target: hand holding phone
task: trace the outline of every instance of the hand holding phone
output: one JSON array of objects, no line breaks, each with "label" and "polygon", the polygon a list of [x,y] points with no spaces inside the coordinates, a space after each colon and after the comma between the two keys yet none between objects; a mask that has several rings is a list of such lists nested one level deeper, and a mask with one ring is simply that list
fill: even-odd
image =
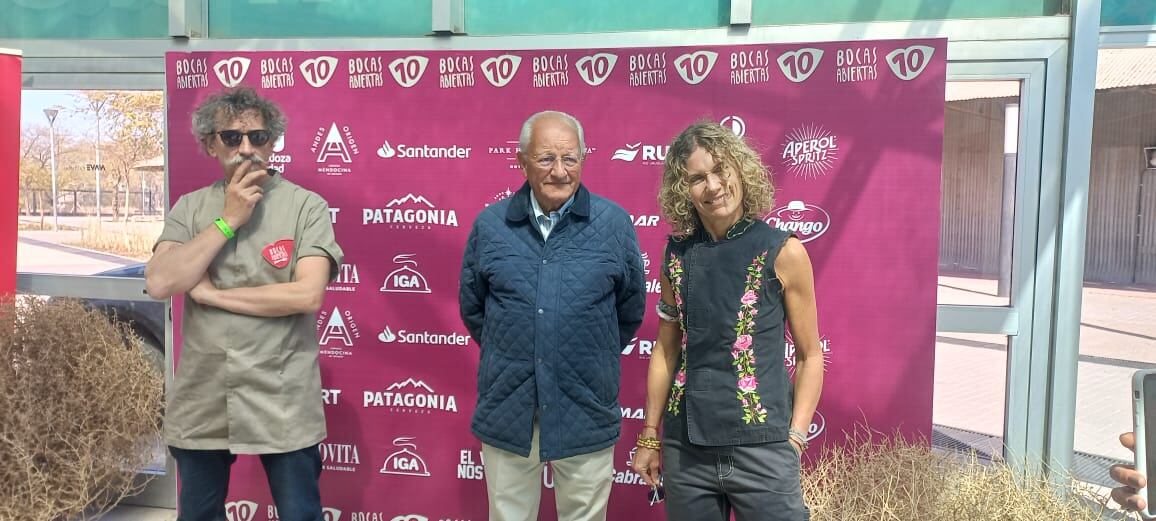
[{"label": "hand holding phone", "polygon": [[[1156,475],[1156,370],[1137,370],[1132,379],[1132,391],[1134,438],[1135,470],[1146,477]],[[1153,505],[1156,499],[1156,488],[1147,483],[1145,487],[1137,487],[1137,494],[1146,503],[1145,508],[1138,511],[1146,518],[1156,517]]]}]

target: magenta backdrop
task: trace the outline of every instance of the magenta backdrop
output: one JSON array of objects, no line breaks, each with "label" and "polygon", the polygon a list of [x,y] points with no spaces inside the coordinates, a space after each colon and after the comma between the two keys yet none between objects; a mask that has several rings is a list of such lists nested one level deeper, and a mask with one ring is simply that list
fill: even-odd
[{"label": "magenta backdrop", "polygon": [[[632,214],[647,262],[649,306],[657,299],[657,278],[667,227],[659,220],[656,199],[662,160],[672,138],[689,123],[702,119],[723,122],[754,145],[772,170],[779,194],[768,222],[798,231],[815,264],[821,335],[827,358],[826,388],[811,432],[816,444],[840,442],[855,422],[868,421],[875,429],[930,434],[946,40],[935,39],[783,45],[510,51],[172,53],[167,56],[170,199],[217,180],[220,167],[201,153],[189,132],[191,108],[221,87],[251,85],[281,104],[288,114],[289,128],[272,161],[290,180],[322,194],[331,205],[337,238],[347,253],[340,280],[332,284],[318,326],[329,438],[324,444],[323,498],[329,521],[485,520],[486,500],[479,443],[469,431],[479,350],[458,319],[457,292],[461,256],[472,221],[484,207],[518,189],[523,180],[514,158],[520,123],[531,113],[549,108],[570,112],[584,124],[589,152],[582,181],[594,192],[616,201]],[[638,338],[622,352],[623,437],[615,451],[616,484],[610,502],[611,519],[662,519],[661,508],[649,508],[640,478],[628,469],[633,439],[641,428],[645,371],[656,334],[656,318],[649,310]],[[236,464],[228,504],[232,521],[270,520],[276,517],[258,460],[245,456]],[[554,519],[552,493],[543,495],[542,519]]]}]

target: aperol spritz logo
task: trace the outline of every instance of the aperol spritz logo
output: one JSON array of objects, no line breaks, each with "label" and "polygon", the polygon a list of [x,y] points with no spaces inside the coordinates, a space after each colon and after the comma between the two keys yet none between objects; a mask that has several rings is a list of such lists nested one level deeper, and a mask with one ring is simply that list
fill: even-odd
[{"label": "aperol spritz logo", "polygon": [[829,173],[833,170],[838,159],[839,149],[839,137],[819,124],[807,124],[788,131],[782,148],[781,159],[783,165],[787,171],[797,176],[810,179],[819,177]]}]

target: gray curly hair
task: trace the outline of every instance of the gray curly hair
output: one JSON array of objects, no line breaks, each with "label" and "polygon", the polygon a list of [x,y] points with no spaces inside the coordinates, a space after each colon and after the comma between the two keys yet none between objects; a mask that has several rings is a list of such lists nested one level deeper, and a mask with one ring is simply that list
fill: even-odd
[{"label": "gray curly hair", "polygon": [[192,132],[203,145],[207,145],[218,130],[217,126],[220,119],[230,120],[250,111],[258,113],[264,121],[266,128],[271,134],[271,142],[283,136],[286,128],[287,119],[282,110],[273,101],[262,97],[251,87],[241,87],[236,89],[220,92],[209,96],[194,110],[192,118]]}]

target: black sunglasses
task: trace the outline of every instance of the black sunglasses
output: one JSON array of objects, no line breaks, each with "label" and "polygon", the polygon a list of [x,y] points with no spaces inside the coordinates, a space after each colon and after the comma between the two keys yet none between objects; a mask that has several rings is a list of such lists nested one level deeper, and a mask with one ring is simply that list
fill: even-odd
[{"label": "black sunglasses", "polygon": [[226,130],[216,132],[220,137],[223,144],[229,147],[234,148],[241,145],[243,136],[248,137],[249,141],[252,146],[259,147],[268,143],[271,137],[270,131],[261,129],[263,130],[252,130],[247,132],[243,132],[236,130]]}]

